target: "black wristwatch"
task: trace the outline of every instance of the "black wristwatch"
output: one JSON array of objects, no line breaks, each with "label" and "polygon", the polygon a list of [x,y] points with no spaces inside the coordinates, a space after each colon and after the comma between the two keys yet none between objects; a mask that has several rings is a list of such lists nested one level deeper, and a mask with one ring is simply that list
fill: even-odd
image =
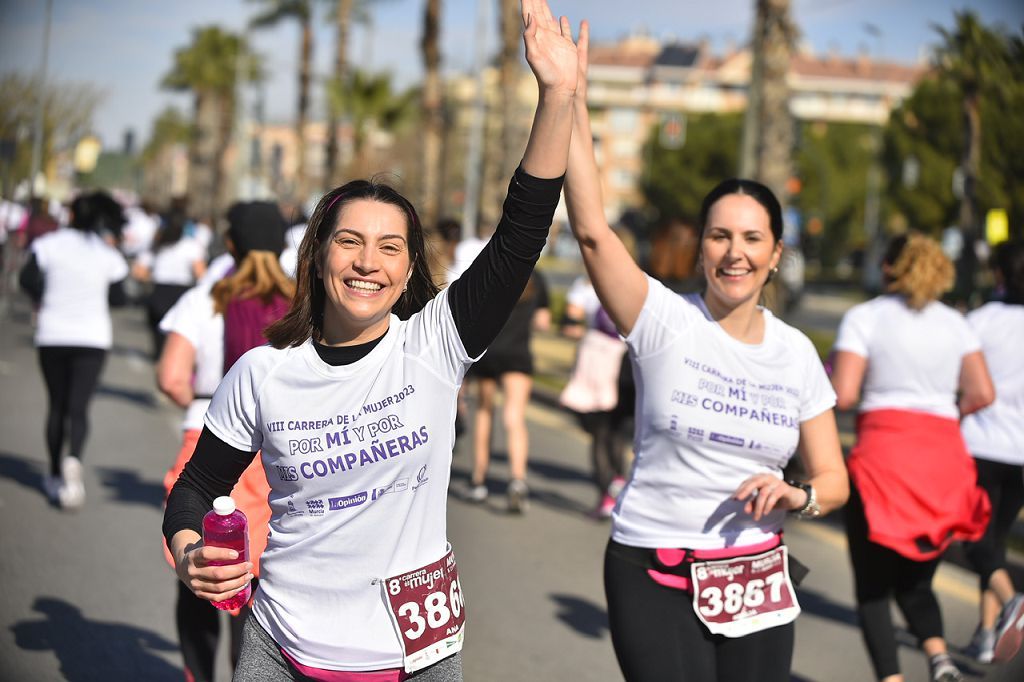
[{"label": "black wristwatch", "polygon": [[804,506],[791,512],[800,518],[807,519],[812,519],[820,517],[822,513],[821,509],[817,501],[815,489],[809,483],[792,480],[786,480],[787,484],[800,489],[807,493],[807,500]]}]

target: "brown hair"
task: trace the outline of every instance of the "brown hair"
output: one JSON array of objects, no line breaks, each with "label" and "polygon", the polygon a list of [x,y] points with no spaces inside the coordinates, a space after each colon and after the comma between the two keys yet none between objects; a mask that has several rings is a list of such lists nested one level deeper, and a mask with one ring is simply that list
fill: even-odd
[{"label": "brown hair", "polygon": [[412,272],[407,286],[391,310],[401,319],[407,319],[438,294],[439,289],[431,278],[423,229],[412,203],[389,185],[372,180],[355,180],[333,190],[322,197],[312,215],[298,251],[296,271],[296,290],[288,313],[265,330],[266,337],[275,348],[300,345],[312,336],[322,334],[325,306],[329,304],[323,282],[317,275],[318,264],[322,263],[328,248],[341,211],[348,204],[361,199],[389,204],[399,209],[405,217]]},{"label": "brown hair", "polygon": [[291,299],[295,293],[295,283],[283,272],[277,255],[270,251],[252,250],[246,255],[233,274],[219,281],[212,289],[211,293],[217,313],[223,314],[231,301],[258,297],[268,304],[275,294]]},{"label": "brown hair", "polygon": [[936,241],[920,233],[911,233],[895,237],[890,243],[883,260],[887,292],[903,295],[912,309],[920,310],[952,288],[954,281],[954,266]]}]

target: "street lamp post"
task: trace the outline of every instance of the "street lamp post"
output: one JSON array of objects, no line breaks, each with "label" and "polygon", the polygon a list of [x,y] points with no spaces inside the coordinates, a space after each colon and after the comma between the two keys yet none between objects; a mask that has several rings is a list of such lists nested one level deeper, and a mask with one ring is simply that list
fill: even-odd
[{"label": "street lamp post", "polygon": [[52,0],[46,0],[44,31],[42,46],[42,56],[40,68],[37,80],[37,98],[34,127],[34,133],[31,166],[31,172],[29,180],[29,196],[30,200],[35,197],[35,181],[42,163],[42,152],[45,103],[45,93],[52,14]]}]

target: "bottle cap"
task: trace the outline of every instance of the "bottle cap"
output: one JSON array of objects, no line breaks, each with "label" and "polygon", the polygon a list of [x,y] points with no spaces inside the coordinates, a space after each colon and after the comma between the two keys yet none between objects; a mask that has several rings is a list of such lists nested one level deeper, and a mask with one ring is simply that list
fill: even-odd
[{"label": "bottle cap", "polygon": [[235,511],[236,505],[233,499],[229,496],[221,496],[216,498],[213,503],[213,510],[219,515],[230,515]]}]

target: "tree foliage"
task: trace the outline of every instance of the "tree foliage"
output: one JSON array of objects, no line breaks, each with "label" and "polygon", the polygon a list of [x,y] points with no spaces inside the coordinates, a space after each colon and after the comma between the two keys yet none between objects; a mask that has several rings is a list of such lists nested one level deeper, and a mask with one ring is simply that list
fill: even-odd
[{"label": "tree foliage", "polygon": [[[36,78],[12,72],[0,75],[0,139],[4,147],[4,157],[0,162],[5,193],[30,174],[34,127],[40,91]],[[42,165],[44,169],[55,150],[68,149],[91,130],[93,117],[104,96],[102,90],[90,84],[51,82],[42,90],[44,101]]]},{"label": "tree foliage", "polygon": [[[968,143],[964,129],[963,110],[965,98],[976,98],[980,112],[981,143],[976,196],[981,215],[993,207],[1009,210],[1011,227],[1019,234],[1024,224],[1024,121],[1019,113],[1024,105],[1024,33],[1010,36],[998,28],[982,26],[972,14],[957,14],[955,29],[937,28],[944,42],[936,53],[934,69],[892,115],[886,131],[884,158],[888,181],[888,212],[892,218],[909,226],[934,233],[957,222],[960,200],[953,192],[953,178]],[[915,183],[903,172],[908,162],[920,169]]]}]

